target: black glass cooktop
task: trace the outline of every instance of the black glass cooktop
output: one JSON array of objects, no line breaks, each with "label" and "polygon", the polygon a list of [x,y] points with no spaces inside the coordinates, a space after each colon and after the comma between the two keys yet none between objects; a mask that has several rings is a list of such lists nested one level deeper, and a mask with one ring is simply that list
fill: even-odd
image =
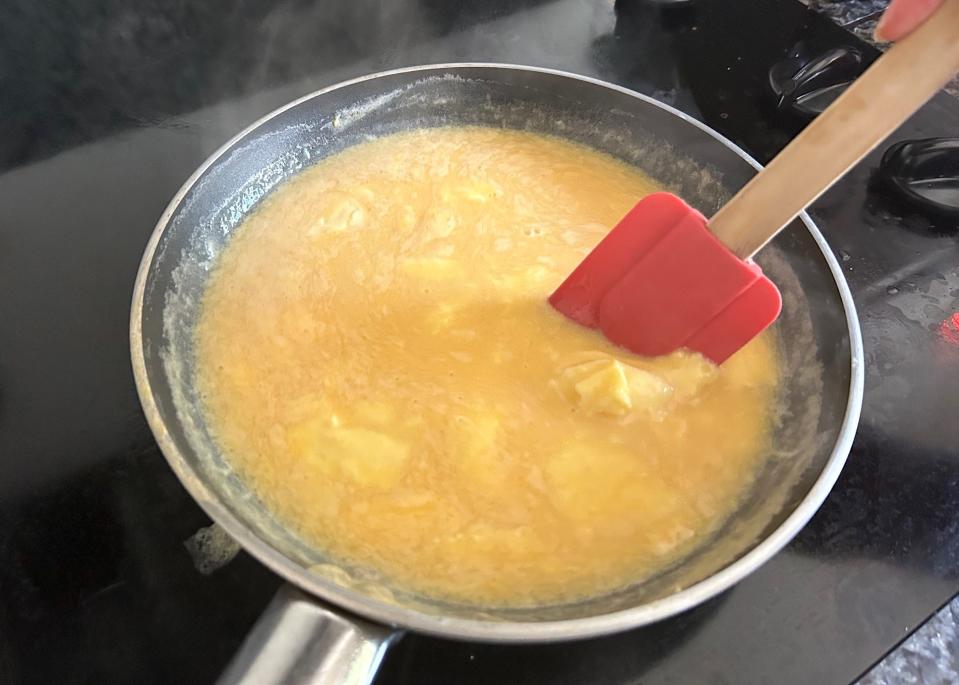
[{"label": "black glass cooktop", "polygon": [[[181,488],[151,438],[135,396],[127,348],[128,306],[140,254],[163,207],[192,169],[235,131],[288,100],[345,78],[396,66],[445,61],[497,61],[548,66],[593,75],[655,96],[701,119],[765,162],[804,125],[775,107],[768,71],[800,45],[810,52],[851,45],[869,62],[876,51],[793,0],[700,0],[666,10],[611,0],[448,2],[441,0],[208,0],[191,3],[175,0],[9,0],[0,5],[0,683],[207,683],[220,672],[280,582],[244,553],[216,572],[200,574],[183,543],[209,521]],[[521,647],[452,643],[409,634],[386,658],[378,683],[842,683],[854,679],[959,590],[959,246],[952,223],[895,202],[875,180],[880,149],[816,204],[811,212],[840,258],[860,310],[866,353],[866,394],[861,428],[847,467],[821,511],[795,541],[758,572],[712,602],[670,621],[621,635],[578,643]],[[941,94],[899,131],[894,140],[959,133],[959,101]]]}]

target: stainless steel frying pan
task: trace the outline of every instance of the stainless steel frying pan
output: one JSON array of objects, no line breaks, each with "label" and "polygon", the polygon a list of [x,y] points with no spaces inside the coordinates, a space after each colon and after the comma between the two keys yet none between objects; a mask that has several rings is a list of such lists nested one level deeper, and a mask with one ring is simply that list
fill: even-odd
[{"label": "stainless steel frying pan", "polygon": [[404,628],[451,638],[492,641],[554,641],[594,636],[641,626],[686,610],[733,585],[779,551],[815,513],[837,478],[852,442],[860,411],[863,379],[861,339],[853,303],[837,262],[815,226],[803,214],[758,260],[784,292],[784,312],[778,324],[784,370],[774,451],[739,509],[712,539],[681,562],[652,579],[583,602],[532,608],[486,608],[442,603],[395,588],[367,569],[347,567],[307,544],[274,518],[234,472],[211,432],[197,393],[193,331],[210,271],[235,228],[276,185],[320,159],[369,138],[413,128],[473,124],[539,131],[580,141],[637,165],[710,216],[759,166],[731,142],[674,109],[623,88],[576,75],[526,67],[482,64],[449,64],[391,71],[354,80],[308,95],[264,117],[223,146],[185,183],[163,214],[146,248],[135,285],[130,330],[134,375],[144,411],[159,444],[182,483],[207,513],[249,552],[289,582],[267,610],[224,677],[226,682],[368,682],[391,638]]}]

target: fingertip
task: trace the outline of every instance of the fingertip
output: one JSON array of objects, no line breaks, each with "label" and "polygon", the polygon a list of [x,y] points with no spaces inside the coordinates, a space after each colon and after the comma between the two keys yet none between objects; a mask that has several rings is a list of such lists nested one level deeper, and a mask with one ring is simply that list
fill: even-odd
[{"label": "fingertip", "polygon": [[894,42],[904,38],[932,16],[944,0],[893,0],[880,19],[873,34],[875,40],[885,42]]},{"label": "fingertip", "polygon": [[875,28],[873,34],[873,40],[877,42],[890,42],[890,38],[886,35],[885,16],[879,22]]}]

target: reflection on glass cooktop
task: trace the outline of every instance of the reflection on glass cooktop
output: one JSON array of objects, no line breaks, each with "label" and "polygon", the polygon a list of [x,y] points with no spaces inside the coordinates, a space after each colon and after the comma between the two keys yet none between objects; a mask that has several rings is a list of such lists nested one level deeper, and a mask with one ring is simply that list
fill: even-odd
[{"label": "reflection on glass cooktop", "polygon": [[[0,595],[0,683],[207,683],[216,678],[280,582],[243,552],[227,563],[233,549],[213,532],[213,558],[183,544],[209,523],[166,466],[142,418],[131,380],[126,334],[130,293],[140,254],[160,212],[182,182],[204,158],[237,130],[292,98],[352,76],[397,66],[440,61],[496,61],[548,66],[591,75],[656,96],[717,129],[763,162],[771,158],[805,123],[778,110],[769,85],[769,69],[800,43],[814,54],[845,45],[857,48],[868,62],[877,51],[795,0],[736,2],[701,0],[670,8],[612,0],[328,2],[305,0],[94,2],[13,0],[0,7],[0,207]],[[959,399],[959,336],[952,327],[959,307],[959,252],[954,225],[895,199],[876,178],[880,149],[816,204],[812,213],[839,257],[860,309],[866,352],[867,389],[860,433],[837,488],[801,535],[761,570],[720,597],[676,619],[625,634],[572,644],[517,647],[454,643],[409,634],[388,654],[378,683],[484,683],[847,682],[854,679],[959,589]],[[894,140],[943,136],[959,130],[959,102],[942,94],[895,134]]]}]

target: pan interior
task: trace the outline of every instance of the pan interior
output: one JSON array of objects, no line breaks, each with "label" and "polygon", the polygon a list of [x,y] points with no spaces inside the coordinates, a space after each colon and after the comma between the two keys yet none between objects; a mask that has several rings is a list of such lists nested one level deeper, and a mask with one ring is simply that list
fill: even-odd
[{"label": "pan interior", "polygon": [[164,427],[159,439],[175,470],[197,499],[256,555],[289,578],[336,601],[363,598],[428,614],[475,620],[538,622],[592,617],[648,604],[707,578],[749,552],[794,512],[831,459],[849,399],[851,348],[843,302],[819,244],[799,221],[764,251],[759,263],[782,290],[785,305],[778,327],[781,344],[782,385],[774,448],[743,504],[714,537],[685,560],[652,579],[588,601],[524,609],[494,609],[446,604],[391,588],[368,570],[344,567],[302,541],[275,520],[232,469],[213,438],[197,395],[193,333],[210,271],[235,228],[278,183],[324,157],[371,138],[418,128],[457,125],[495,126],[545,133],[581,142],[636,165],[709,216],[755,172],[735,150],[667,109],[601,84],[544,72],[473,66],[394,73],[354,83],[298,101],[235,139],[178,197],[157,244],[144,284],[141,329],[147,383],[156,411],[150,423]]}]

